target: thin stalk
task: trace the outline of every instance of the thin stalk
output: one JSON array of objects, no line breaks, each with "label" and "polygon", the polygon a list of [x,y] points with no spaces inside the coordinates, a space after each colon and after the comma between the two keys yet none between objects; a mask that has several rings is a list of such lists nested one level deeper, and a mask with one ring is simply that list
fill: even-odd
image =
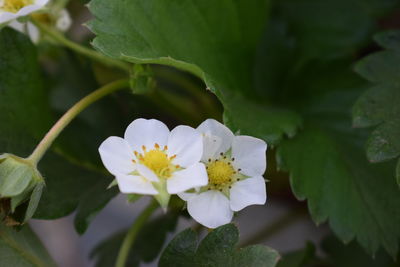
[{"label": "thin stalk", "polygon": [[240,246],[243,247],[250,245],[259,243],[264,241],[287,227],[292,224],[303,218],[305,214],[303,210],[299,209],[295,209],[286,214],[274,222],[270,225],[267,226],[254,234],[241,243]]},{"label": "thin stalk", "polygon": [[186,76],[182,73],[172,69],[168,68],[162,68],[158,67],[153,69],[154,73],[160,78],[177,85],[183,88],[197,100],[201,104],[204,109],[203,112],[205,112],[210,116],[215,118],[219,118],[221,113],[210,96],[207,94],[212,94],[209,92],[207,92],[205,87],[201,88],[192,80]]},{"label": "thin stalk", "polygon": [[149,218],[152,214],[157,208],[158,204],[154,199],[147,207],[139,216],[135,221],[129,230],[123,241],[123,242],[119,251],[115,267],[125,267],[129,254],[131,248],[137,236],[139,231]]},{"label": "thin stalk", "polygon": [[67,125],[81,112],[87,107],[94,102],[107,95],[117,90],[125,88],[129,86],[129,80],[125,79],[123,80],[119,80],[108,84],[102,87],[91,93],[82,99],[78,102],[65,113],[47,133],[38,145],[33,152],[27,159],[31,161],[33,164],[37,165],[37,164],[58,136]]},{"label": "thin stalk", "polygon": [[60,44],[76,52],[94,60],[102,63],[107,66],[114,67],[118,68],[126,72],[130,73],[130,65],[121,61],[110,58],[101,54],[94,50],[81,45],[66,38],[64,35],[50,27],[33,19],[31,20],[41,31],[41,32],[49,36],[55,41]]}]

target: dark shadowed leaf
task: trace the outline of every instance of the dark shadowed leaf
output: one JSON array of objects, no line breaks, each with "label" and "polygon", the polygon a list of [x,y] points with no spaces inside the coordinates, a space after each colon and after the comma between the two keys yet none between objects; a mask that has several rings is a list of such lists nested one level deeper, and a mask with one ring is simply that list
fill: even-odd
[{"label": "dark shadowed leaf", "polygon": [[390,31],[377,34],[375,37],[376,41],[387,50],[381,51],[368,56],[357,63],[356,67],[356,71],[362,76],[374,84],[367,91],[360,96],[353,108],[353,124],[357,127],[365,127],[376,126],[369,138],[367,144],[367,155],[369,160],[373,162],[379,162],[391,159],[396,158],[400,155],[400,77],[398,73],[400,72],[400,31]]},{"label": "dark shadowed leaf", "polygon": [[304,129],[295,138],[285,141],[278,149],[278,160],[282,169],[290,171],[290,178],[293,191],[299,200],[307,199],[310,212],[313,218],[318,224],[328,220],[332,229],[343,241],[348,242],[355,238],[372,254],[376,252],[381,244],[393,257],[397,254],[400,235],[400,209],[400,194],[393,178],[393,164],[389,163],[381,164],[372,164],[368,162],[363,152],[367,134],[365,130],[357,130],[351,127],[350,111],[352,104],[367,85],[349,70],[350,64],[343,62],[332,62],[328,65],[312,64],[307,71],[302,73],[303,83],[296,83],[296,88],[302,87],[303,97],[297,99],[297,107],[304,115],[306,123]]},{"label": "dark shadowed leaf", "polygon": [[283,255],[281,260],[278,263],[277,267],[311,267],[316,266],[314,267],[320,266],[317,259],[315,246],[311,243],[307,241],[305,248],[285,254]]},{"label": "dark shadowed leaf", "polygon": [[19,232],[14,229],[0,224],[0,266],[29,267],[55,267],[56,265],[47,252],[33,231],[28,226],[24,226]]},{"label": "dark shadowed leaf", "polygon": [[[152,220],[143,227],[132,248],[127,260],[127,266],[133,267],[140,265],[140,262],[151,262],[158,256],[163,246],[168,233],[174,231],[178,219],[178,215],[173,213],[167,213],[167,214]],[[105,267],[114,266],[115,264],[118,253],[124,238],[127,232],[123,231],[114,235],[100,243],[91,253],[91,257],[96,259],[96,267]]]},{"label": "dark shadowed leaf", "polygon": [[188,229],[180,233],[171,241],[162,254],[159,264],[160,267],[180,267],[189,266],[198,267],[211,266],[215,267],[230,266],[266,267],[275,266],[279,258],[279,254],[274,250],[268,247],[261,245],[254,245],[238,249],[236,246],[239,239],[239,234],[237,228],[232,224],[228,224],[215,229],[211,232],[198,244],[197,234],[193,230]]},{"label": "dark shadowed leaf", "polygon": [[326,261],[333,266],[355,266],[360,267],[364,266],[373,267],[393,267],[398,266],[398,262],[394,262],[393,259],[381,250],[376,253],[372,259],[356,242],[352,242],[348,245],[341,243],[338,239],[333,236],[330,236],[323,240],[322,245],[323,251],[327,254]]},{"label": "dark shadowed leaf", "polygon": [[13,153],[22,157],[28,156],[38,142],[51,125],[52,119],[48,101],[48,97],[44,87],[37,58],[37,53],[36,48],[27,37],[8,28],[5,28],[0,31],[0,127],[0,153],[5,152]]}]

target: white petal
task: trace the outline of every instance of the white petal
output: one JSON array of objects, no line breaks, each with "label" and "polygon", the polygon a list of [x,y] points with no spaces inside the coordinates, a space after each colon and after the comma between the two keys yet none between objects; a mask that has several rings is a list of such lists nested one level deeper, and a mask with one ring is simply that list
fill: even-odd
[{"label": "white petal", "polygon": [[40,32],[38,28],[33,24],[29,22],[27,24],[27,28],[28,34],[31,40],[34,44],[37,44],[39,42],[40,38]]},{"label": "white petal", "polygon": [[200,161],[202,155],[203,149],[203,143],[201,134],[194,129],[188,126],[178,126],[172,130],[168,139],[168,156],[172,156],[177,155],[173,162],[175,164],[185,167],[192,165]]},{"label": "white petal", "polygon": [[203,225],[209,228],[215,228],[228,223],[232,220],[233,212],[230,208],[229,202],[228,198],[219,191],[209,190],[191,198],[188,201],[187,206],[189,214],[198,222]]},{"label": "white petal", "polygon": [[232,147],[232,157],[236,160],[234,160],[233,164],[237,169],[241,169],[240,173],[244,174],[248,176],[258,176],[263,175],[266,169],[266,154],[267,144],[263,140],[256,138],[248,136],[235,136],[233,140]]},{"label": "white petal", "polygon": [[208,178],[206,170],[204,164],[200,163],[196,163],[183,170],[174,172],[172,176],[167,181],[167,189],[168,193],[173,194],[177,194],[196,187],[204,186],[208,184]]},{"label": "white petal", "polygon": [[35,3],[37,5],[42,6],[46,5],[49,1],[50,0],[36,0]]},{"label": "white petal", "polygon": [[182,200],[187,201],[191,198],[197,195],[196,193],[191,193],[183,192],[181,193],[176,194],[182,199]]},{"label": "white petal", "polygon": [[30,5],[24,7],[19,10],[16,14],[18,17],[25,16],[29,14],[39,10],[43,8],[44,6],[48,1],[37,1],[37,3]]},{"label": "white petal", "polygon": [[158,182],[159,180],[156,174],[150,169],[146,166],[142,164],[135,164],[135,167],[140,174],[140,175],[153,182]]},{"label": "white petal", "polygon": [[1,25],[2,24],[8,22],[12,20],[13,20],[18,17],[17,14],[12,13],[8,12],[4,12],[0,11],[0,27]]},{"label": "white petal", "polygon": [[132,149],[142,153],[142,146],[144,145],[149,150],[153,149],[156,142],[159,146],[164,147],[167,143],[168,137],[170,132],[167,126],[163,123],[157,120],[153,119],[148,120],[146,119],[136,119],[126,129],[124,137],[132,147]]},{"label": "white petal", "polygon": [[220,153],[224,153],[230,149],[234,135],[226,126],[219,122],[213,119],[207,119],[197,127],[197,130],[203,134],[204,138],[204,145],[202,161],[206,161],[210,158],[213,159],[217,158]]},{"label": "white petal", "polygon": [[17,20],[13,20],[7,25],[10,27],[24,34],[28,34],[32,42],[36,44],[38,43],[40,35],[40,33],[37,27],[33,24],[29,22],[25,23],[21,23]]},{"label": "white petal", "polygon": [[9,27],[14,29],[22,33],[26,33],[26,26],[25,28],[26,24],[24,23],[22,23],[18,22],[20,21],[15,20],[11,21],[8,25]]},{"label": "white petal", "polygon": [[128,143],[124,139],[117,137],[112,136],[108,138],[100,145],[99,150],[100,155],[103,163],[110,173],[116,175],[123,174],[127,174],[134,171],[134,164],[131,160],[135,158]]},{"label": "white petal", "polygon": [[257,205],[255,204],[261,205],[265,204],[266,200],[266,187],[264,178],[261,176],[252,177],[235,183],[230,190],[230,206],[233,211],[238,211],[250,205]]},{"label": "white petal", "polygon": [[158,191],[154,188],[150,181],[140,176],[130,175],[117,175],[116,178],[119,188],[122,193],[135,193],[140,194],[157,195]]},{"label": "white petal", "polygon": [[0,10],[0,24],[2,24],[10,21],[19,17],[22,17],[41,9],[46,5],[49,0],[36,0],[34,3],[34,4],[26,6],[20,9],[17,13],[5,12]]}]

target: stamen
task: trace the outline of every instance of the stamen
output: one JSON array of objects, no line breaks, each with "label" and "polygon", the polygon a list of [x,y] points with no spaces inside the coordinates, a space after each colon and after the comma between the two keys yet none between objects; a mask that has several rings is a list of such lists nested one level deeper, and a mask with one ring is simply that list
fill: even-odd
[{"label": "stamen", "polygon": [[166,144],[164,147],[164,150],[168,150],[168,146]]},{"label": "stamen", "polygon": [[233,161],[236,159],[234,158],[230,159]]},{"label": "stamen", "polygon": [[156,149],[159,149],[160,147],[156,142],[154,146]]},{"label": "stamen", "polygon": [[176,158],[176,154],[172,156],[171,155],[170,160],[171,160]]},{"label": "stamen", "polygon": [[142,145],[142,150],[145,151],[146,151],[146,146]]}]

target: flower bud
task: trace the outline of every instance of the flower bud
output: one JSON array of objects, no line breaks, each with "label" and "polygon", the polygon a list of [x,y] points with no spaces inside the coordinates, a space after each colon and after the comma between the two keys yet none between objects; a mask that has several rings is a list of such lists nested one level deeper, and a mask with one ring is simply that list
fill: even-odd
[{"label": "flower bud", "polygon": [[40,199],[44,185],[44,180],[34,165],[28,160],[9,154],[2,154],[0,157],[0,220],[5,222],[8,225],[16,225],[23,224],[32,217],[36,209]]}]

